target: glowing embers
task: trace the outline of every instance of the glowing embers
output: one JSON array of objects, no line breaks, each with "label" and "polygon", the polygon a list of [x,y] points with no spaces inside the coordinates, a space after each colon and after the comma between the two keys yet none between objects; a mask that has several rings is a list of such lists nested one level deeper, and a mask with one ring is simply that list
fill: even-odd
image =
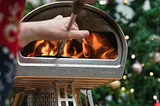
[{"label": "glowing embers", "polygon": [[[102,34],[96,33],[91,33],[89,37],[84,39],[84,41],[83,43],[79,43],[77,40],[73,39],[68,39],[66,43],[62,52],[62,57],[75,58],[84,58],[101,59],[114,59],[118,56],[117,53],[117,49],[114,48],[116,48],[115,45],[118,46],[115,44],[116,40],[111,40],[115,42],[111,42],[108,36]],[[55,56],[55,58],[57,54],[61,43],[61,41],[51,41],[42,40],[34,42],[33,42],[30,44],[29,44],[23,49],[22,54],[24,56],[30,57],[34,57],[41,56],[41,57],[46,56]],[[32,49],[33,50],[29,50],[27,49]],[[111,36],[113,36],[112,34]],[[113,45],[114,44],[114,47]]]}]

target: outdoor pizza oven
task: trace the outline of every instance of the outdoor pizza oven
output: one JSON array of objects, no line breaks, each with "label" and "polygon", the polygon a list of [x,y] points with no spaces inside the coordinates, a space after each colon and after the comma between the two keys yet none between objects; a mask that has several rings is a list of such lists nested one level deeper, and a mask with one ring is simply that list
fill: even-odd
[{"label": "outdoor pizza oven", "polygon": [[[39,93],[35,94],[28,95],[28,106],[39,106],[41,102],[44,106],[52,106],[55,102],[52,94],[55,92],[61,92],[56,94],[58,98],[57,101],[58,106],[68,106],[68,105],[62,105],[67,102],[71,101],[71,99],[62,99],[58,95],[62,94],[60,89],[63,85],[63,92],[65,96],[69,88],[65,85],[70,83],[74,84],[73,89],[71,93],[74,94],[76,89],[92,89],[101,85],[110,83],[110,82],[121,79],[123,75],[126,60],[127,56],[127,46],[125,38],[123,33],[121,29],[111,17],[102,11],[90,5],[85,5],[83,10],[78,15],[76,21],[80,29],[90,31],[90,36],[84,39],[84,43],[80,43],[75,39],[68,39],[62,51],[61,56],[57,56],[60,47],[63,41],[45,41],[47,40],[34,41],[30,43],[26,46],[18,53],[17,66],[17,75],[15,79],[14,86],[16,90],[22,89],[26,89],[30,88],[31,92],[33,88],[40,89]],[[70,16],[71,12],[71,2],[64,2],[56,2],[42,6],[34,10],[24,17],[22,21],[24,22],[45,20],[54,18],[58,15],[62,15],[66,17]],[[76,106],[75,100],[76,96],[72,100],[73,105],[69,105],[70,106]],[[53,90],[54,87],[54,85],[58,87]],[[48,99],[46,98],[51,97]]]},{"label": "outdoor pizza oven", "polygon": [[[87,88],[91,89],[101,85],[109,83],[115,80],[119,80],[122,76],[124,71],[127,54],[127,46],[125,38],[123,33],[121,29],[111,17],[102,11],[90,5],[85,5],[84,8],[77,17],[76,21],[80,29],[90,30],[90,37],[86,38],[82,44],[76,40],[71,39],[67,40],[66,44],[61,57],[56,57],[57,53],[62,41],[44,41],[46,40],[36,41],[32,42],[25,47],[19,52],[18,57],[17,71],[17,75],[14,86],[17,87],[42,87],[47,88],[52,87],[52,84],[56,81],[74,82],[76,88]],[[63,1],[49,4],[40,7],[34,10],[24,17],[22,21],[24,22],[45,20],[54,18],[58,15],[62,15],[66,17],[70,16],[71,12],[71,2],[61,2]]]}]

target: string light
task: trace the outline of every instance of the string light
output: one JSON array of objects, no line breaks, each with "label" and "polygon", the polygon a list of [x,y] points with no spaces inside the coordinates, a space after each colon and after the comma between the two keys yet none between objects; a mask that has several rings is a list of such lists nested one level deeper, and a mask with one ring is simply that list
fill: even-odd
[{"label": "string light", "polygon": [[143,63],[140,65],[143,67],[146,65]]},{"label": "string light", "polygon": [[128,34],[127,36],[126,34],[125,39],[128,40],[129,38]]},{"label": "string light", "polygon": [[158,97],[155,95],[153,97],[154,100],[157,100]]},{"label": "string light", "polygon": [[124,91],[125,91],[125,87],[122,87],[121,90]]},{"label": "string light", "polygon": [[135,59],[136,55],[134,54],[132,54],[131,57],[133,59]]},{"label": "string light", "polygon": [[127,78],[126,74],[125,76],[124,74],[123,79],[126,80]]},{"label": "string light", "polygon": [[108,4],[107,3],[107,1],[105,0],[100,0],[99,3],[99,4],[104,5]]},{"label": "string light", "polygon": [[152,76],[155,74],[152,72],[149,73],[151,77]]},{"label": "string light", "polygon": [[132,87],[130,90],[131,94],[135,93],[134,92],[134,89]]},{"label": "string light", "polygon": [[128,0],[123,0],[123,4],[126,5],[128,4]]}]

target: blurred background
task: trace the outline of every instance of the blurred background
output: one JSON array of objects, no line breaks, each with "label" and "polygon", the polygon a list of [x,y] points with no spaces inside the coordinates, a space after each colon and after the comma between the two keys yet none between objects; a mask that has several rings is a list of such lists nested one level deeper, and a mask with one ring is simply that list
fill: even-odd
[{"label": "blurred background", "polygon": [[[120,26],[124,32],[128,45],[128,50],[129,48],[125,71],[123,77],[120,81],[116,81],[108,85],[103,86],[93,90],[93,97],[95,106],[160,106],[159,100],[160,92],[160,0],[100,0],[93,4],[93,5],[98,8],[102,10],[111,16]],[[25,15],[29,12],[37,7],[50,2],[54,2],[57,0],[27,0],[24,15]]]}]

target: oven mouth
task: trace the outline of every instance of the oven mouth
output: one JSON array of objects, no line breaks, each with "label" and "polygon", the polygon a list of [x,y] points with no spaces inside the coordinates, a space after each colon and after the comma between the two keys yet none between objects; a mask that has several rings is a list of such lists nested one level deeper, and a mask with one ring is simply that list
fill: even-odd
[{"label": "oven mouth", "polygon": [[[95,60],[99,59],[106,60],[116,60],[118,56],[117,43],[114,33],[110,32],[91,32],[90,37],[85,39],[83,43],[79,43],[78,41],[74,39],[70,40],[67,42],[66,43],[61,56],[60,58],[64,58],[79,59],[91,59]],[[35,41],[31,42],[23,48],[20,52],[21,56],[25,58],[43,58],[41,57],[48,58],[57,58],[57,54],[62,41],[52,41],[43,40],[39,41]],[[98,38],[100,39],[95,39]]]}]

